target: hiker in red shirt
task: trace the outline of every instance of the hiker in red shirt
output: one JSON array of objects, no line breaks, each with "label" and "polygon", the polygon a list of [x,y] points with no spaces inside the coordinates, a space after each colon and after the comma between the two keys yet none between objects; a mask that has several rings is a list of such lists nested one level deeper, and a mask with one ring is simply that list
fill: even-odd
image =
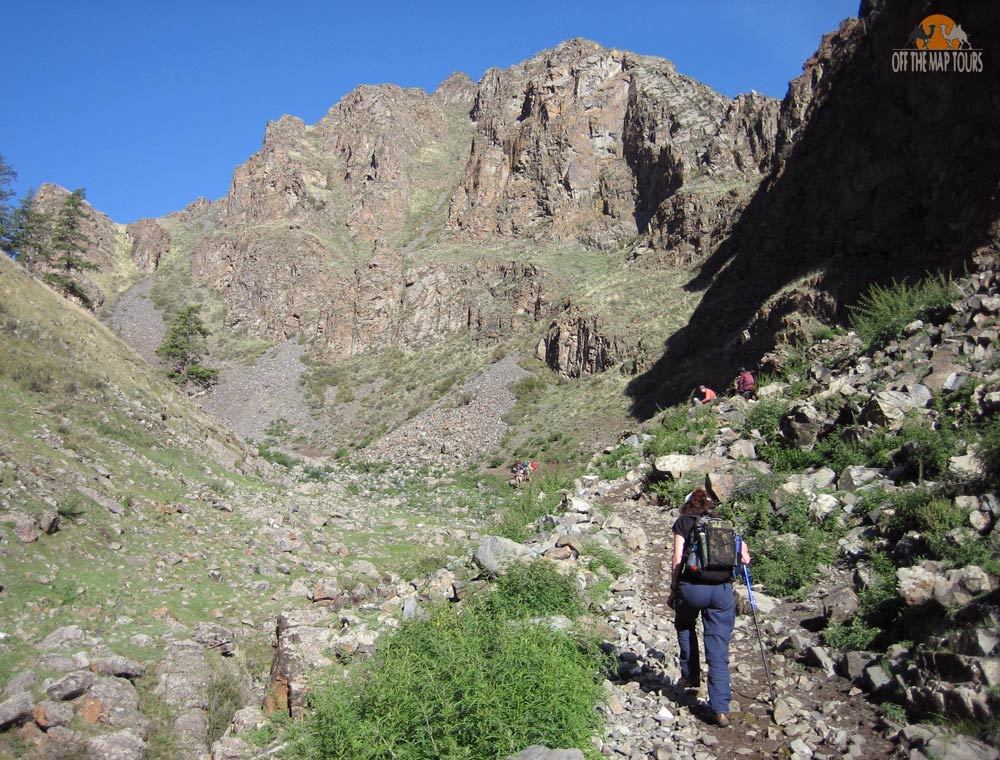
[{"label": "hiker in red shirt", "polygon": [[741,368],[739,374],[734,383],[736,393],[745,399],[750,400],[755,396],[756,392],[755,380],[753,374],[745,368]]},{"label": "hiker in red shirt", "polygon": [[703,385],[698,386],[698,391],[693,400],[694,404],[705,404],[711,401],[717,397],[716,391]]}]

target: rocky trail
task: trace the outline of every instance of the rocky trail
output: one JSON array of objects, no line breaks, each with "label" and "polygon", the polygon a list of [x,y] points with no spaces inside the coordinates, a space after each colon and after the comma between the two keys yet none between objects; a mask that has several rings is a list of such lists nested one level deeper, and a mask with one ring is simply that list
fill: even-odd
[{"label": "rocky trail", "polygon": [[[770,599],[758,589],[754,595],[761,609],[756,612],[777,700],[771,706],[758,638],[744,590],[737,585],[740,606],[730,651],[733,697],[730,729],[713,726],[704,683],[698,691],[678,688],[677,645],[672,612],[666,605],[670,567],[671,527],[678,511],[656,506],[641,499],[627,498],[613,503],[617,513],[641,527],[648,541],[637,557],[632,603],[617,611],[622,680],[615,684],[610,707],[611,738],[603,754],[630,758],[719,757],[770,758],[784,756],[800,758],[885,758],[897,756],[895,745],[885,738],[885,725],[876,707],[865,699],[860,689],[821,666],[804,666],[794,657],[776,652],[795,637],[799,642],[815,638],[801,623],[814,614],[815,605]],[[844,581],[842,572],[815,587],[811,597],[821,596]]]}]

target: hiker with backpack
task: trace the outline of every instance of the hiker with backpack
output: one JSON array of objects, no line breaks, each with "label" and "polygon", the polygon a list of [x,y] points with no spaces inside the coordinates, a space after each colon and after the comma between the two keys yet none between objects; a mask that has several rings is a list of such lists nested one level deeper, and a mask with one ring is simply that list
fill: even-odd
[{"label": "hiker with backpack", "polygon": [[699,613],[702,617],[709,701],[717,725],[727,728],[730,724],[728,715],[731,696],[729,665],[729,645],[735,622],[736,605],[732,579],[740,563],[748,564],[750,559],[748,550],[729,522],[716,517],[715,503],[702,487],[689,494],[673,527],[674,536],[671,591],[667,602],[675,611],[675,624],[680,652],[681,680],[677,683],[684,688],[697,688],[701,681],[701,668],[696,626]]}]

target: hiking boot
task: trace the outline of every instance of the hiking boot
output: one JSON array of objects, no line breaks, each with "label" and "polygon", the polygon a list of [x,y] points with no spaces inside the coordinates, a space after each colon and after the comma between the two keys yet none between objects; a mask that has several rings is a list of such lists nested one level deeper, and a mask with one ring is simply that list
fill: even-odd
[{"label": "hiking boot", "polygon": [[715,715],[715,719],[716,725],[723,728],[732,726],[729,719],[727,714],[723,713],[719,713]]},{"label": "hiking boot", "polygon": [[696,676],[692,677],[681,677],[676,683],[677,686],[682,689],[698,689],[700,686],[700,678]]}]

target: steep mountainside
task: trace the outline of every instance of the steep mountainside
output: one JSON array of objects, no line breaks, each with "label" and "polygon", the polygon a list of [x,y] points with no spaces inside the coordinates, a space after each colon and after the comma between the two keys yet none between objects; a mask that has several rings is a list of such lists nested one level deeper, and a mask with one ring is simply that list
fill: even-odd
[{"label": "steep mountainside", "polygon": [[[579,267],[557,252],[540,266],[536,249],[567,246],[595,262],[641,238],[646,246],[670,251],[677,263],[705,254],[722,238],[770,164],[777,127],[777,102],[755,94],[731,100],[676,72],[670,61],[605,48],[585,40],[572,40],[507,70],[490,70],[476,86],[464,75],[454,74],[432,94],[387,85],[358,87],[313,126],[289,115],[268,125],[261,150],[235,171],[229,193],[218,202],[194,206],[159,223],[166,233],[183,218],[187,233],[167,242],[190,259],[190,285],[205,285],[225,306],[227,327],[270,342],[296,336],[308,343],[313,356],[335,360],[385,346],[410,349],[467,333],[479,339],[546,326],[578,284]],[[502,251],[513,240],[520,248]]]},{"label": "steep mountainside", "polygon": [[[724,386],[741,361],[757,364],[781,335],[801,334],[805,322],[844,320],[846,309],[871,282],[918,276],[944,267],[958,271],[976,250],[996,239],[998,145],[995,139],[997,66],[977,72],[892,72],[892,55],[928,10],[920,1],[904,7],[872,1],[825,39],[781,104],[755,93],[730,99],[678,73],[670,62],[573,39],[506,70],[490,69],[477,84],[456,73],[431,94],[387,85],[359,87],[313,126],[290,116],[268,125],[262,149],[236,170],[226,198],[96,236],[95,256],[123,283],[155,265],[152,297],[169,316],[185,297],[205,303],[215,336],[233,335],[251,349],[289,339],[302,341],[311,360],[335,362],[390,350],[412,352],[460,341],[516,344],[564,377],[582,377],[617,367],[640,375],[629,387],[633,414],[643,416],[686,395],[700,381]],[[994,28],[995,8],[960,1],[949,11],[970,30]],[[972,41],[987,46],[985,32]]]}]

